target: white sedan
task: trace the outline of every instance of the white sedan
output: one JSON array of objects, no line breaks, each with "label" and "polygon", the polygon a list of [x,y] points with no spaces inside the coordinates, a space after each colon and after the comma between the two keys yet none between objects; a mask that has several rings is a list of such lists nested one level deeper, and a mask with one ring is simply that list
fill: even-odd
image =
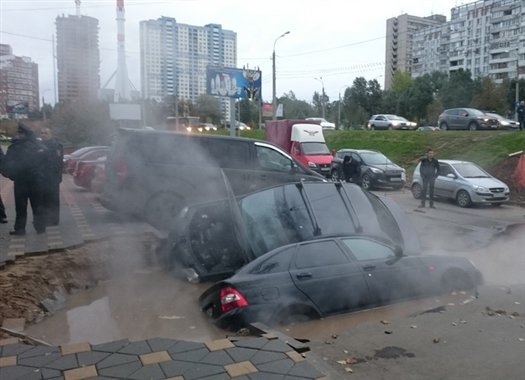
[{"label": "white sedan", "polygon": [[368,123],[368,129],[386,129],[390,130],[395,129],[400,129],[413,130],[417,128],[417,123],[409,121],[405,118],[397,115],[391,114],[380,114],[372,116]]},{"label": "white sedan", "polygon": [[313,117],[309,118],[306,118],[306,120],[311,120],[319,122],[319,123],[323,129],[335,129],[336,127],[334,123],[330,122],[323,118]]}]

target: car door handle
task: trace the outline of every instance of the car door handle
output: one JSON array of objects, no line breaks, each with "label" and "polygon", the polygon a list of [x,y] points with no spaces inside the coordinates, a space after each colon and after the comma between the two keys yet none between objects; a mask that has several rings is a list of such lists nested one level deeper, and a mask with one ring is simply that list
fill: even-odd
[{"label": "car door handle", "polygon": [[303,273],[299,273],[296,275],[297,279],[305,279],[310,278],[312,277],[312,273],[308,272],[301,272]]},{"label": "car door handle", "polygon": [[367,265],[362,268],[366,271],[370,271],[375,269],[377,267],[374,265]]}]

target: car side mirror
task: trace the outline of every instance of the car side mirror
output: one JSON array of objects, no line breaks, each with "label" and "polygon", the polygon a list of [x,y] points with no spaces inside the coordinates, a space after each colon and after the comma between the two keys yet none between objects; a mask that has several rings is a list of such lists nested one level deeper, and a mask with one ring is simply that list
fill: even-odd
[{"label": "car side mirror", "polygon": [[449,178],[455,179],[457,178],[455,174],[453,173],[449,173],[445,176]]},{"label": "car side mirror", "polygon": [[393,265],[403,257],[403,250],[401,246],[397,245],[394,248],[394,252],[395,256],[394,257],[387,260],[386,263],[388,265]]}]

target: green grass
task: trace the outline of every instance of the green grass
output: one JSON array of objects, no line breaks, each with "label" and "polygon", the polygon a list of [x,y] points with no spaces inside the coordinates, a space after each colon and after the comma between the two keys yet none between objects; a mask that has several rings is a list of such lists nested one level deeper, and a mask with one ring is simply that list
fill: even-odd
[{"label": "green grass", "polygon": [[[325,138],[330,149],[354,148],[359,149],[368,149],[380,151],[410,172],[425,153],[427,147],[433,147],[437,159],[462,159],[475,162],[481,166],[487,168],[491,167],[503,160],[511,153],[525,149],[525,132],[513,131],[448,131],[430,132],[408,131],[325,131]],[[242,132],[242,136],[255,138],[264,139],[264,130],[253,130]]]}]

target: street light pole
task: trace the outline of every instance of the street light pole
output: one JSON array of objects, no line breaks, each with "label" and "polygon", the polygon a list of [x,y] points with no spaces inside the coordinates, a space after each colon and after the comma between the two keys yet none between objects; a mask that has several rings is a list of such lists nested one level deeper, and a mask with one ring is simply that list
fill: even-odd
[{"label": "street light pole", "polygon": [[276,96],[276,60],[275,47],[278,40],[283,37],[290,33],[290,31],[287,31],[275,39],[273,47],[272,60],[272,112],[273,116],[272,119],[275,120],[277,119],[276,112],[277,103]]},{"label": "street light pole", "polygon": [[320,81],[322,85],[322,95],[321,101],[322,113],[322,117],[324,120],[325,116],[325,97],[324,82],[322,76],[318,78],[313,78]]},{"label": "street light pole", "polygon": [[520,100],[519,97],[519,51],[517,48],[516,65],[516,77],[515,96],[515,120],[519,122],[518,115],[518,105]]}]

